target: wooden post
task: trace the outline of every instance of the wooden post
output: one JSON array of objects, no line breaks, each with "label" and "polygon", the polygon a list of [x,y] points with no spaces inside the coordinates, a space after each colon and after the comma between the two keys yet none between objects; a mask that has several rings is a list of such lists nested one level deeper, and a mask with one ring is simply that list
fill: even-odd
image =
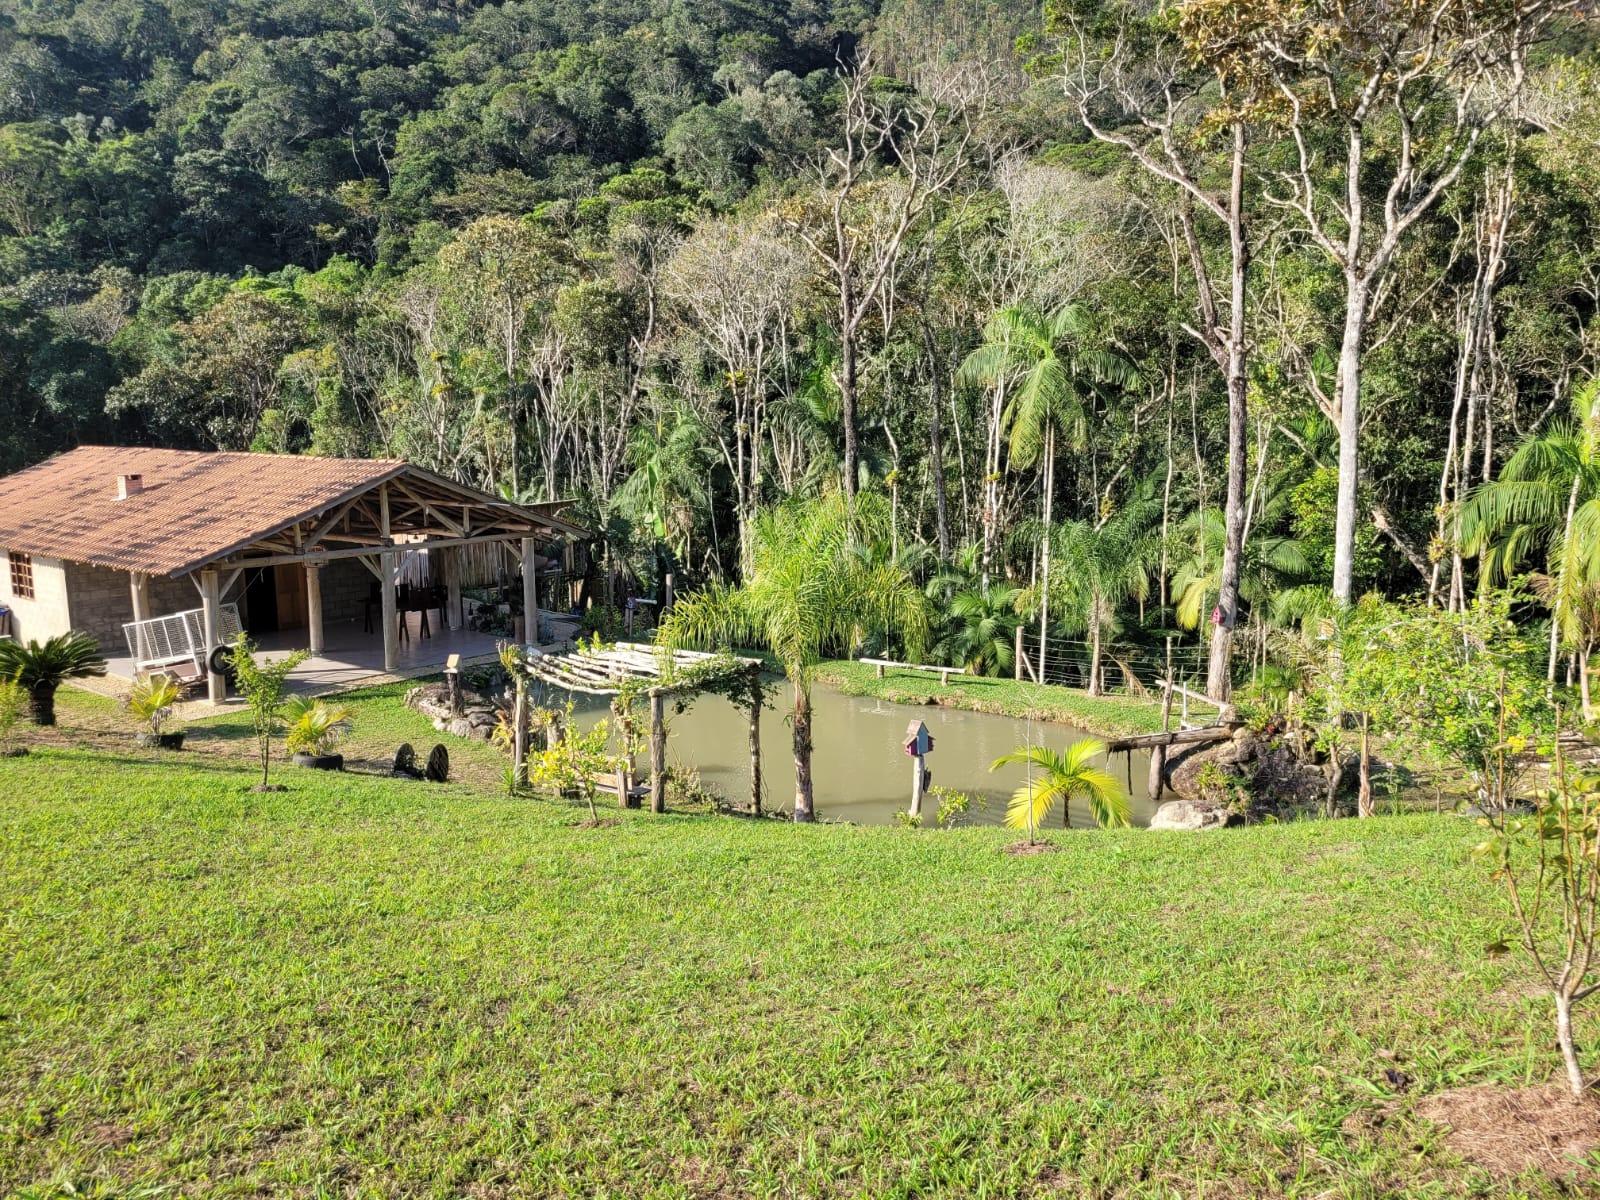
[{"label": "wooden post", "polygon": [[201,571],[201,583],[203,618],[203,630],[206,657],[208,698],[212,704],[220,704],[226,698],[226,680],[221,674],[210,669],[210,655],[220,640],[220,583],[218,573],[215,569],[206,569]]},{"label": "wooden post", "polygon": [[398,653],[397,600],[395,590],[395,582],[397,570],[397,554],[392,551],[385,551],[379,555],[380,567],[381,611],[383,638],[384,670],[391,673],[398,668]]},{"label": "wooden post", "polygon": [[650,808],[652,813],[663,813],[665,809],[666,759],[666,733],[664,715],[664,697],[659,689],[653,689],[649,692],[650,712],[650,755],[651,763]]},{"label": "wooden post", "polygon": [[921,814],[926,774],[925,760],[924,756],[919,754],[913,758],[913,778],[910,814],[913,818],[920,818]]},{"label": "wooden post", "polygon": [[535,539],[527,536],[521,540],[521,568],[523,588],[523,605],[526,643],[531,646],[538,646],[539,609],[538,605]]},{"label": "wooden post", "polygon": [[462,573],[461,561],[462,548],[456,547],[439,551],[442,557],[441,568],[445,576],[446,592],[446,612],[445,616],[447,628],[451,630],[459,630],[463,627],[462,614],[461,579]]},{"label": "wooden post", "polygon": [[[1164,790],[1164,778],[1166,746],[1162,745],[1153,748],[1150,763],[1147,789],[1151,803],[1159,803]],[[1166,662],[1162,709],[1162,733],[1169,732],[1174,684],[1172,661],[1172,637],[1166,638]]]},{"label": "wooden post", "polygon": [[527,762],[527,740],[528,730],[526,680],[525,674],[518,668],[516,681],[513,714],[513,785],[519,789],[528,783]]},{"label": "wooden post", "polygon": [[1015,630],[1014,665],[1014,677],[1016,681],[1022,681],[1024,668],[1023,629],[1020,621]]},{"label": "wooden post", "polygon": [[321,655],[324,651],[324,628],[322,598],[320,579],[320,564],[308,561],[304,566],[307,596],[308,649],[313,656]]},{"label": "wooden post", "polygon": [[749,729],[748,733],[751,781],[751,812],[756,815],[761,814],[762,792],[763,788],[760,734],[761,699],[760,668],[755,666],[750,670]]},{"label": "wooden post", "polygon": [[[143,572],[130,572],[131,599],[134,623],[147,622],[150,618],[148,575]],[[134,651],[137,658],[141,660],[149,657],[148,639],[144,628],[138,628],[136,632]]]},{"label": "wooden post", "polygon": [[[398,665],[398,639],[395,589],[398,563],[394,550],[385,550],[379,555],[384,667],[385,672],[394,672]],[[391,522],[388,483],[383,483],[379,489],[380,533],[386,545],[391,544]]]},{"label": "wooden post", "polygon": [[665,575],[664,586],[664,603],[661,611],[662,615],[671,609],[674,599],[674,576],[670,572]]}]

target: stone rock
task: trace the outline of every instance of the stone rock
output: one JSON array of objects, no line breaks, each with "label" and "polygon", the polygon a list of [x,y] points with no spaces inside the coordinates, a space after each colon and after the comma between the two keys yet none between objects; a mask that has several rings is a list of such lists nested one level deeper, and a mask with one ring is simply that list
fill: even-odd
[{"label": "stone rock", "polygon": [[447,725],[440,725],[441,729],[455,736],[465,738],[479,737],[483,736],[478,726],[466,718],[459,718],[450,721]]},{"label": "stone rock", "polygon": [[1149,828],[1153,830],[1186,831],[1200,831],[1220,828],[1240,822],[1237,815],[1224,808],[1196,801],[1184,800],[1174,800],[1162,804],[1152,818]]}]

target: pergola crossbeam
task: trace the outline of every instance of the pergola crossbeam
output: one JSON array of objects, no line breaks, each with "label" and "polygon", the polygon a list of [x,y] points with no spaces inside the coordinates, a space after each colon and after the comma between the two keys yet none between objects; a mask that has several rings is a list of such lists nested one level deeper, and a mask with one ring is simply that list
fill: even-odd
[{"label": "pergola crossbeam", "polygon": [[[614,645],[576,649],[553,655],[532,648],[521,659],[522,669],[534,679],[566,691],[615,698],[643,684],[650,710],[651,810],[664,812],[666,776],[664,698],[670,695],[700,692],[732,677],[743,676],[749,680],[751,779],[752,812],[760,812],[761,781],[759,731],[762,661],[754,658],[716,655],[700,651],[672,649],[636,643],[618,643]],[[728,670],[714,678],[678,675],[722,658],[728,662]],[[621,802],[627,804],[627,790],[620,789]]]}]

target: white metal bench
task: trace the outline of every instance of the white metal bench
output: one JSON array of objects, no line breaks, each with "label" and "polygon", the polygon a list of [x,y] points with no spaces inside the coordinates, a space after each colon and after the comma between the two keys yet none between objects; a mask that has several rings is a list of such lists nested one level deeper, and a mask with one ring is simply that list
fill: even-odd
[{"label": "white metal bench", "polygon": [[919,664],[872,658],[860,658],[859,663],[874,666],[876,678],[884,678],[887,670],[891,668],[926,672],[939,674],[941,685],[947,685],[951,675],[964,675],[968,673],[966,667],[954,667],[926,664]]}]

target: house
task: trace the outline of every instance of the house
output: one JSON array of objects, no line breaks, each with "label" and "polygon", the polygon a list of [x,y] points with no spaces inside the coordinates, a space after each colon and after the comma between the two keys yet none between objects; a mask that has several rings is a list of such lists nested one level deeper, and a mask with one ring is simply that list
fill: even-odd
[{"label": "house", "polygon": [[[153,661],[173,628],[214,649],[235,618],[247,632],[297,640],[315,656],[325,653],[329,628],[338,625],[341,645],[372,644],[372,664],[394,673],[409,631],[398,608],[397,584],[423,564],[448,632],[461,628],[462,563],[499,551],[520,574],[528,629],[537,629],[539,543],[584,538],[587,532],[562,516],[563,504],[517,505],[402,461],[93,446],[80,448],[0,479],[0,604],[9,609],[12,636],[39,640],[74,629],[91,634],[109,655],[127,646],[133,660]],[[223,698],[223,680],[213,672],[207,684],[212,701]]]}]

